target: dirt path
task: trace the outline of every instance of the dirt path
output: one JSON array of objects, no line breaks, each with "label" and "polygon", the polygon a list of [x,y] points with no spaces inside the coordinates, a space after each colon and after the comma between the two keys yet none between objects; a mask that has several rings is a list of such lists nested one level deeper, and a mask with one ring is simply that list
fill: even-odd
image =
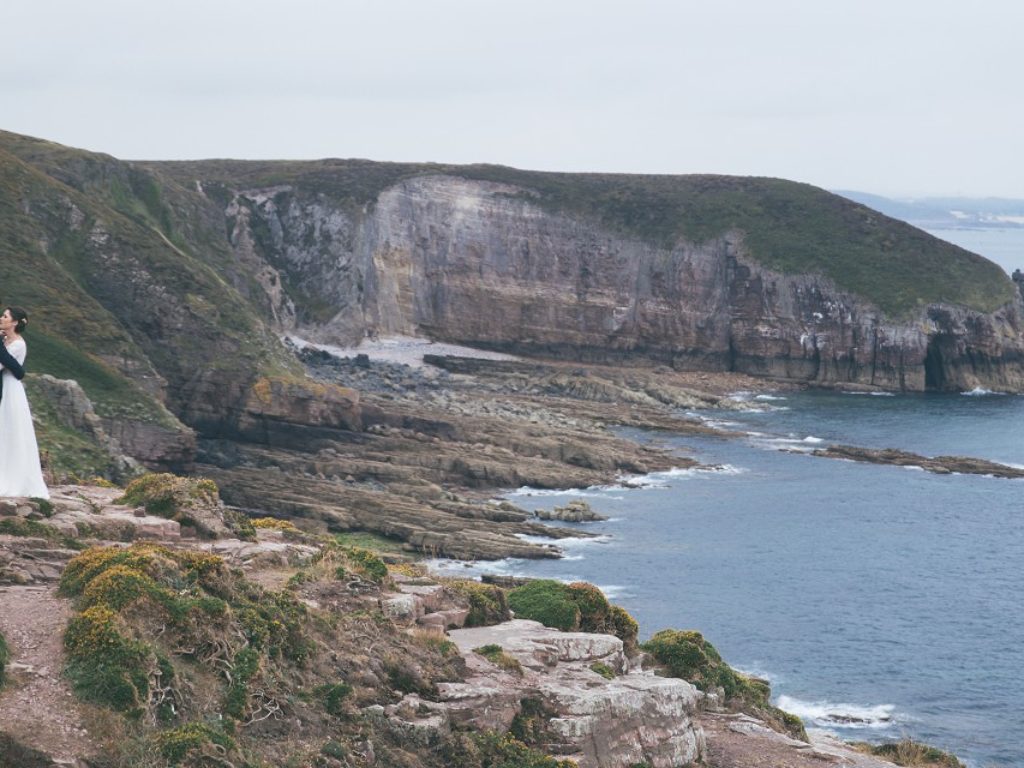
[{"label": "dirt path", "polygon": [[68,602],[57,598],[54,586],[0,586],[0,628],[10,648],[9,683],[0,694],[0,729],[23,745],[50,755],[56,761],[74,765],[78,759],[96,751],[86,728],[77,702],[67,682],[60,674],[63,663],[63,634],[71,612]]}]

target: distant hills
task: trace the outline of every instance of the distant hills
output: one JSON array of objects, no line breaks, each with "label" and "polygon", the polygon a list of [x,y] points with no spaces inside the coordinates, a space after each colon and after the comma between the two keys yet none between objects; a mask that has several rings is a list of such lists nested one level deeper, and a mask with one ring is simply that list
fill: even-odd
[{"label": "distant hills", "polygon": [[902,220],[924,229],[981,228],[1024,228],[1024,200],[1003,198],[928,197],[924,198],[904,198],[896,199],[859,191],[835,190],[836,194],[867,206],[894,218]]}]

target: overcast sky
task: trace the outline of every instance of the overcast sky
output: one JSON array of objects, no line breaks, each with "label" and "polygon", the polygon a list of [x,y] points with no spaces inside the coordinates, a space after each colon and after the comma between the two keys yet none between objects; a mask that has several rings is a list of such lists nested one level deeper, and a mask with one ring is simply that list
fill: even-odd
[{"label": "overcast sky", "polygon": [[701,1],[489,0],[178,0],[168,3],[108,0],[5,0],[0,7],[0,128],[131,159],[363,157],[378,160],[497,163],[542,170],[765,175],[892,195],[963,194],[1024,197],[1024,2],[1016,0],[707,0]]}]

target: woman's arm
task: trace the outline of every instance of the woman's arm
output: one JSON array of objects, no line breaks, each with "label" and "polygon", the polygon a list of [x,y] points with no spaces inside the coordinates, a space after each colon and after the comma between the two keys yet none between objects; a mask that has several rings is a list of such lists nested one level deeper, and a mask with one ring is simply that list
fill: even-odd
[{"label": "woman's arm", "polygon": [[0,366],[9,371],[19,380],[23,379],[25,374],[23,366],[9,352],[5,344],[0,343]]}]

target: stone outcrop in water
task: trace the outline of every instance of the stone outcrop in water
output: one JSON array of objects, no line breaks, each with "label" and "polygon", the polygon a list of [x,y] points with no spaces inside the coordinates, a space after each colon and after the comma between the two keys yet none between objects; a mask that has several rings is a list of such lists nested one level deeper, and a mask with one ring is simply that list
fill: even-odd
[{"label": "stone outcrop in water", "polygon": [[872,449],[855,446],[831,445],[826,448],[813,451],[812,454],[816,456],[879,464],[887,464],[899,466],[916,467],[937,474],[977,474],[1003,478],[1015,479],[1024,478],[1024,469],[979,458],[958,456],[944,456],[928,457],[913,453],[896,449]]}]

